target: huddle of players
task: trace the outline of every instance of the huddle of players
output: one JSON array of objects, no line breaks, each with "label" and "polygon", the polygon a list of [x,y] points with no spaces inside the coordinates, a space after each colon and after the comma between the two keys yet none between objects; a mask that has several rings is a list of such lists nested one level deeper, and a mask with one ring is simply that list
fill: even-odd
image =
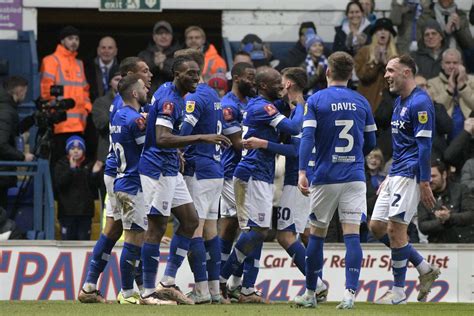
[{"label": "huddle of players", "polygon": [[[366,208],[365,193],[364,157],[375,145],[375,124],[367,100],[346,87],[353,70],[353,60],[349,55],[341,52],[331,55],[327,72],[329,87],[304,100],[302,91],[306,84],[306,74],[303,69],[289,68],[279,73],[271,68],[260,68],[257,73],[252,65],[244,63],[233,65],[233,89],[220,100],[215,91],[203,82],[200,74],[204,61],[202,53],[188,49],[178,51],[173,65],[174,80],[162,85],[154,94],[150,105],[146,105],[146,94],[151,82],[151,73],[143,61],[135,57],[125,58],[120,67],[123,78],[119,84],[119,91],[111,107],[111,151],[106,164],[105,180],[109,197],[106,226],[94,249],[86,280],[79,295],[79,300],[86,303],[106,302],[97,289],[97,282],[123,229],[125,240],[120,261],[122,288],[117,299],[122,304],[167,305],[171,304],[228,303],[232,297],[244,303],[260,303],[265,302],[255,288],[263,242],[271,223],[275,154],[287,156],[283,194],[278,212],[278,240],[306,278],[306,293],[295,298],[297,306],[314,307],[327,298],[327,286],[322,282],[323,244],[329,222],[337,208],[343,226],[346,249],[346,290],[339,308],[350,309],[354,304],[362,258],[359,236],[359,226]],[[156,288],[156,277],[160,254],[160,245],[171,211],[179,223],[171,242],[168,260],[163,277]],[[407,260],[399,255],[400,249],[392,247],[393,268],[396,272],[394,288],[383,297],[385,304],[403,303],[396,286],[403,289]],[[440,271],[431,266],[409,245],[410,260],[425,278],[420,277],[423,299]],[[403,223],[409,222],[413,214],[391,215],[394,206],[411,207],[409,200],[392,188],[387,194],[399,202],[380,206],[379,222],[384,223],[395,216]],[[175,284],[176,273],[187,255],[195,280],[195,289],[185,296]],[[423,98],[427,123],[420,136],[427,138],[433,122],[432,104]],[[296,237],[305,230],[309,216],[311,223],[311,234],[306,249]],[[283,94],[291,110],[287,118],[278,110]],[[382,225],[378,232],[389,248],[392,240],[387,237]],[[221,214],[219,236],[217,230],[219,200]],[[242,230],[234,246],[238,226]],[[134,280],[141,292],[133,291]],[[289,135],[284,143],[279,142],[283,135]],[[416,110],[405,110],[401,117]],[[419,127],[410,127],[410,134]]]}]

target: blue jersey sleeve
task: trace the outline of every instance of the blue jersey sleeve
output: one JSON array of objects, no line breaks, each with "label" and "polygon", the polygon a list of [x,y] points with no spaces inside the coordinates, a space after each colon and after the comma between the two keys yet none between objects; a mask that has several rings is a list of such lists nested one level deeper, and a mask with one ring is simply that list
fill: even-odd
[{"label": "blue jersey sleeve", "polygon": [[141,145],[144,144],[145,140],[146,128],[146,122],[145,118],[140,115],[140,116],[136,118],[129,123],[129,127],[132,135],[137,145]]},{"label": "blue jersey sleeve", "polygon": [[174,124],[178,121],[181,115],[180,108],[178,104],[172,100],[159,100],[153,105],[157,107],[157,113],[155,125],[159,125],[164,126],[168,128],[173,129]]},{"label": "blue jersey sleeve", "polygon": [[304,106],[300,104],[299,103],[296,107],[294,115],[291,120],[285,117],[278,123],[276,127],[280,132],[287,133],[291,135],[297,135],[300,133],[304,116]]},{"label": "blue jersey sleeve", "polygon": [[185,114],[184,121],[181,127],[180,134],[184,136],[192,133],[194,127],[197,123],[201,117],[202,109],[201,103],[195,94],[188,94],[185,99],[186,103],[185,108]]},{"label": "blue jersey sleeve", "polygon": [[240,114],[239,110],[235,107],[230,105],[226,105],[228,106],[223,106],[223,134],[226,135],[230,135],[235,133],[241,131]]},{"label": "blue jersey sleeve", "polygon": [[315,132],[317,126],[316,113],[314,106],[310,103],[306,103],[304,107],[304,112],[303,129],[302,136],[300,144],[299,153],[299,170],[307,170],[308,163],[310,159],[312,151],[314,146]]},{"label": "blue jersey sleeve", "polygon": [[430,159],[431,155],[432,135],[434,128],[434,108],[430,99],[425,94],[424,96],[418,97],[411,108],[410,118],[413,123],[413,133],[415,137],[418,148],[418,152],[420,181],[430,181],[431,177]]},{"label": "blue jersey sleeve", "polygon": [[370,152],[376,145],[376,137],[375,133],[377,129],[371,109],[371,108],[367,101],[366,106],[366,121],[364,131],[364,141],[363,152],[364,156],[370,153]]},{"label": "blue jersey sleeve", "polygon": [[283,155],[287,157],[297,157],[298,155],[298,150],[300,141],[299,137],[292,137],[291,142],[290,144],[282,144],[268,141],[267,150],[271,151],[278,154]]}]

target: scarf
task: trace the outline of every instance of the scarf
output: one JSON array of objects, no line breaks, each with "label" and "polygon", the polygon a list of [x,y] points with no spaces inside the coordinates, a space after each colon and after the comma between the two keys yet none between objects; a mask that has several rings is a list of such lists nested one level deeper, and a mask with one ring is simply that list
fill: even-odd
[{"label": "scarf", "polygon": [[[450,7],[446,8],[441,7],[438,2],[434,5],[434,9],[436,20],[440,25],[443,32],[446,28],[446,26],[449,16],[457,11],[457,6],[453,3]],[[456,48],[456,40],[452,34],[448,34],[444,33],[448,38],[449,47],[454,48]]]},{"label": "scarf", "polygon": [[[317,66],[321,65],[323,67],[324,71],[325,72],[328,66],[328,61],[325,55],[321,55],[318,60],[317,65],[315,65],[315,63],[311,57],[308,53],[305,60],[306,68],[306,72],[309,78],[310,78],[316,75],[316,72]],[[311,93],[318,91],[312,87],[309,91],[308,89],[308,94],[313,94]]]}]

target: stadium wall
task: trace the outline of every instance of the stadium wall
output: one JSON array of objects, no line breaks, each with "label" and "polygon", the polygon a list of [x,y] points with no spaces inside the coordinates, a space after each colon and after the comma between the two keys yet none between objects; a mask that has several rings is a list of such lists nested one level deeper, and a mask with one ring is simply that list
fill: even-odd
[{"label": "stadium wall", "polygon": [[[76,300],[81,285],[84,281],[94,242],[71,242],[35,241],[33,246],[31,241],[0,242],[0,300]],[[442,271],[440,278],[435,282],[432,291],[428,297],[428,301],[437,302],[474,302],[474,245],[416,245],[428,261],[439,266]],[[261,267],[256,286],[271,301],[288,301],[303,293],[305,285],[304,277],[292,263],[285,251],[275,244],[265,244],[260,263]],[[364,258],[357,300],[372,302],[384,294],[392,284],[392,277],[390,269],[390,252],[382,245],[363,244]],[[325,248],[325,261],[323,277],[329,284],[329,301],[336,301],[340,299],[344,289],[344,246],[340,244],[327,244]],[[99,283],[100,290],[110,300],[114,300],[120,288],[119,260],[122,246],[118,245],[113,252],[108,266]],[[410,266],[407,273],[406,293],[410,302],[416,301],[418,281],[416,269]],[[193,277],[186,259],[178,274],[178,284],[185,293],[193,287]],[[164,248],[161,252],[159,273],[160,277],[164,270],[168,249]]]}]

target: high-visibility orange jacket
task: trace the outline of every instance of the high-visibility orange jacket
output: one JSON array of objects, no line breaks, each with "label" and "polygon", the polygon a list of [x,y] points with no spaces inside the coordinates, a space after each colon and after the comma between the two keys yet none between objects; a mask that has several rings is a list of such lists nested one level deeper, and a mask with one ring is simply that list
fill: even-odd
[{"label": "high-visibility orange jacket", "polygon": [[225,61],[218,53],[214,45],[210,44],[207,50],[204,55],[205,62],[203,72],[203,79],[207,80],[214,74],[219,72],[225,74],[227,71],[227,66]]},{"label": "high-visibility orange jacket", "polygon": [[43,59],[40,71],[41,81],[41,98],[48,100],[54,99],[50,94],[50,87],[53,85],[60,85],[64,86],[64,98],[72,98],[75,102],[75,107],[67,111],[67,120],[54,125],[54,134],[68,133],[73,132],[84,132],[86,125],[87,114],[93,109],[89,97],[89,86],[86,80],[84,69],[82,61],[76,58],[77,52],[72,52],[68,50],[62,45],[58,44],[56,51],[52,54],[47,56]]}]

